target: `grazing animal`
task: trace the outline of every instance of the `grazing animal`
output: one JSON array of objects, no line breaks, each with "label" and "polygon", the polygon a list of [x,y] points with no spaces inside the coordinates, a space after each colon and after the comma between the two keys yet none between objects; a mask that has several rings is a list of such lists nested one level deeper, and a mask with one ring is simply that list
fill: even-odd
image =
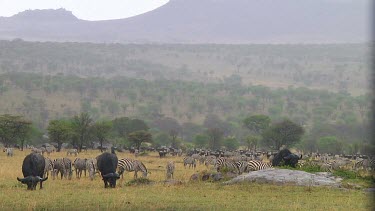
[{"label": "grazing animal", "polygon": [[118,174],[123,178],[123,174],[125,171],[130,172],[134,171],[134,178],[137,178],[137,172],[140,171],[142,172],[142,176],[145,177],[147,177],[148,171],[144,164],[140,161],[139,160],[135,160],[128,158],[123,158],[118,161],[118,165],[117,166],[118,170]]},{"label": "grazing animal", "polygon": [[31,149],[32,153],[38,153],[42,155],[43,151],[40,149],[34,147],[32,148]]},{"label": "grazing animal", "polygon": [[75,169],[76,175],[77,178],[81,178],[82,174],[82,171],[84,171],[85,175],[86,178],[86,165],[87,159],[76,158],[73,163],[72,165],[73,165]]},{"label": "grazing animal", "polygon": [[174,169],[175,171],[175,165],[174,161],[168,161],[167,165],[166,166],[166,179],[170,179],[172,178],[173,180]]},{"label": "grazing animal", "polygon": [[279,166],[283,164],[287,166],[291,166],[291,167],[295,168],[297,163],[298,163],[298,160],[302,158],[302,154],[300,157],[298,155],[291,153],[288,149],[284,149],[280,151],[274,156],[274,157],[272,161],[272,166]]},{"label": "grazing animal", "polygon": [[227,169],[230,173],[231,172],[239,174],[239,170],[238,167],[235,162],[224,157],[222,157],[217,159],[215,165],[215,169],[219,172],[223,170],[223,169]]},{"label": "grazing animal", "polygon": [[65,166],[64,162],[62,158],[56,158],[58,159],[54,159],[53,164],[53,173],[52,171],[53,181],[57,175],[58,176],[59,172],[61,175],[61,180],[62,178],[66,173],[65,172]]},{"label": "grazing animal", "polygon": [[167,156],[165,155],[169,152],[165,151],[159,151],[159,156],[160,158],[165,157]]},{"label": "grazing animal", "polygon": [[68,158],[63,158],[63,160],[65,168],[65,178],[69,178],[67,179],[71,180],[73,172],[72,169],[72,161]]},{"label": "grazing animal", "polygon": [[248,162],[244,161],[238,161],[234,163],[236,164],[239,171],[239,174],[242,174],[244,172],[248,172]]},{"label": "grazing animal", "polygon": [[39,181],[40,183],[40,189],[42,189],[42,183],[48,179],[48,177],[44,178],[43,177],[45,166],[45,160],[43,156],[39,154],[34,153],[30,153],[32,154],[27,155],[24,159],[22,167],[22,171],[24,178],[21,179],[17,177],[17,180],[24,184],[27,184],[27,189],[30,190],[36,190],[36,186]]},{"label": "grazing animal", "polygon": [[217,157],[216,159],[216,156],[209,156],[207,157],[206,157],[205,161],[205,165],[208,169],[209,165],[215,165]]},{"label": "grazing animal", "polygon": [[78,154],[78,153],[77,149],[69,149],[67,152],[67,156],[70,155],[74,154],[76,157]]},{"label": "grazing animal", "polygon": [[12,157],[14,155],[14,151],[13,148],[5,148],[4,147],[3,152],[6,152],[7,156],[8,157]]},{"label": "grazing animal", "polygon": [[195,169],[196,167],[196,161],[193,157],[187,156],[189,157],[184,157],[183,160],[184,166],[186,169],[186,165],[189,165],[189,168],[192,167]]},{"label": "grazing animal", "polygon": [[359,161],[354,164],[354,169],[357,170],[361,168],[365,170],[366,171],[371,170],[375,170],[375,158],[371,158],[367,159],[364,159]]},{"label": "grazing animal", "polygon": [[247,171],[256,171],[270,168],[274,168],[273,167],[271,163],[265,163],[261,161],[255,160],[250,160],[252,161],[248,161],[247,164],[248,164]]},{"label": "grazing animal", "polygon": [[89,174],[90,179],[93,180],[97,169],[97,165],[96,164],[97,162],[95,158],[90,158],[92,159],[87,159],[86,162],[86,168]]},{"label": "grazing animal", "polygon": [[49,171],[51,171],[51,176],[53,173],[53,161],[49,158],[45,158],[45,165],[44,172],[44,176],[48,176],[47,177],[49,176]]},{"label": "grazing animal", "polygon": [[119,174],[115,172],[118,164],[118,159],[116,155],[111,153],[105,152],[104,153],[100,155],[96,158],[99,171],[101,172],[101,175],[103,179],[105,188],[108,188],[108,184],[109,182],[109,187],[114,188],[116,187],[116,180],[120,178]]}]

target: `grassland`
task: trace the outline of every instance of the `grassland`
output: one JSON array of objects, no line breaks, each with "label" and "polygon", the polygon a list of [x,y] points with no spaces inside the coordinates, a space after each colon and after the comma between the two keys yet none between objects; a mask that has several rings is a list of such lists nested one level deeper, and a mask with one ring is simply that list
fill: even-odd
[{"label": "grassland", "polygon": [[[156,184],[148,185],[126,185],[133,177],[133,173],[126,173],[123,180],[119,180],[116,189],[105,189],[101,179],[98,175],[92,182],[87,176],[77,180],[74,173],[72,180],[60,179],[53,180],[51,176],[45,183],[43,190],[27,191],[26,186],[17,181],[16,177],[22,177],[21,169],[23,158],[28,154],[29,150],[22,151],[16,151],[14,157],[6,157],[5,153],[0,153],[0,210],[371,210],[369,195],[361,190],[345,190],[325,188],[245,184],[226,186],[219,183],[203,182],[189,182],[189,178],[193,173],[205,170],[206,166],[198,165],[196,169],[184,169],[181,157],[169,157],[160,159],[155,152],[147,156],[141,156],[137,158],[145,163],[151,173],[149,177]],[[176,164],[175,179],[183,182],[179,185],[167,185],[162,182],[165,178],[165,166],[168,160],[174,160]],[[89,150],[78,155],[78,157],[85,158],[95,157],[101,153]],[[53,153],[49,158],[65,157],[67,152]],[[126,153],[118,153],[119,158],[129,157],[134,158],[134,156]],[[73,161],[75,157],[70,157]]]}]

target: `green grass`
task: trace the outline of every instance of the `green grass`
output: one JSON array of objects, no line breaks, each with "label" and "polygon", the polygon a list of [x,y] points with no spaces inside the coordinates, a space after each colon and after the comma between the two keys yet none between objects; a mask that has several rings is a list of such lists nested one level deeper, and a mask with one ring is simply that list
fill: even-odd
[{"label": "green grass", "polygon": [[[16,151],[14,157],[8,159],[3,152],[0,156],[0,210],[357,210],[371,210],[369,194],[363,191],[354,189],[344,190],[331,188],[283,186],[249,183],[230,185],[224,185],[220,182],[190,182],[189,179],[192,174],[207,170],[204,165],[198,165],[196,169],[183,168],[182,157],[168,157],[161,160],[156,153],[150,153],[150,156],[138,157],[152,173],[147,179],[141,179],[133,180],[133,173],[125,173],[124,179],[118,179],[116,189],[105,189],[103,182],[97,175],[92,182],[87,176],[77,180],[74,175],[72,180],[60,179],[54,180],[50,177],[43,185],[45,189],[33,191],[27,191],[26,186],[17,181],[16,177],[22,176],[21,168],[23,158],[30,152],[22,152]],[[176,165],[174,179],[181,181],[178,185],[164,184],[165,176],[165,165],[168,160],[174,160]],[[99,152],[90,150],[86,153],[81,153],[77,157],[86,158],[95,157]],[[66,152],[52,153],[50,158],[65,157]],[[134,155],[127,153],[117,153],[119,158],[127,157],[134,158]],[[137,185],[126,185],[134,181]],[[155,183],[146,184],[151,181]]]}]

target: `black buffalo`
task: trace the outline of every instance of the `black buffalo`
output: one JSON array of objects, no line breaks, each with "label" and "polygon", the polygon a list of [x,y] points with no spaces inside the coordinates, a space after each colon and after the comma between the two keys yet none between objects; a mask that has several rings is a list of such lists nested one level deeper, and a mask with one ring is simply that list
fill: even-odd
[{"label": "black buffalo", "polygon": [[297,155],[292,153],[287,149],[283,149],[275,155],[272,161],[272,165],[274,166],[278,166],[283,165],[290,166],[294,168],[296,167],[296,163],[297,165],[299,158],[300,160],[302,156],[300,157]]},{"label": "black buffalo", "polygon": [[117,165],[118,163],[118,159],[116,155],[111,153],[105,152],[97,157],[97,166],[99,170],[100,171],[104,182],[105,188],[109,187],[108,186],[108,182],[111,188],[115,188],[116,184],[116,180],[120,178],[120,177],[116,172]]},{"label": "black buffalo", "polygon": [[23,160],[22,170],[24,178],[22,179],[21,179],[17,177],[17,180],[24,184],[27,184],[28,188],[26,189],[31,190],[36,190],[36,186],[39,181],[40,183],[40,189],[42,189],[42,182],[47,180],[48,178],[49,177],[43,178],[43,177],[45,165],[45,160],[43,156],[37,153],[31,153],[25,157],[24,162]]}]

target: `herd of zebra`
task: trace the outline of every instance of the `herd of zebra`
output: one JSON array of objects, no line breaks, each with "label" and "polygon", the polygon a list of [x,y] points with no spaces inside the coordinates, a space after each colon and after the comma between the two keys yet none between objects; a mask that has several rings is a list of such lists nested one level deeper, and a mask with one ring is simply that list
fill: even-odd
[{"label": "herd of zebra", "polygon": [[192,154],[194,155],[184,157],[183,160],[184,167],[189,166],[189,168],[196,168],[197,160],[200,164],[204,164],[207,168],[211,165],[219,172],[223,170],[229,171],[237,174],[241,174],[245,172],[261,170],[273,167],[271,163],[268,163],[257,160],[250,160],[245,156],[236,157],[228,158],[224,157],[208,156],[196,154]]},{"label": "herd of zebra", "polygon": [[[53,160],[49,158],[45,158],[45,162],[44,177],[49,176],[50,172],[54,180],[60,173],[61,178],[72,179],[73,173],[73,167],[74,167],[76,178],[82,178],[82,172],[84,172],[85,178],[88,172],[90,179],[93,180],[96,173],[99,173],[97,165],[97,158],[77,158],[73,161],[67,157],[62,158],[57,158]],[[118,159],[118,164],[117,168],[118,170],[118,174],[123,177],[124,172],[134,172],[134,178],[138,177],[137,173],[142,171],[142,176],[146,178],[149,173],[145,165],[141,161],[128,158],[124,158],[119,160]]]},{"label": "herd of zebra", "polygon": [[[226,170],[237,174],[241,174],[247,172],[273,168],[272,162],[274,155],[268,156],[249,156],[237,154],[231,155],[232,156],[219,157],[211,155],[208,156],[202,153],[197,153],[184,157],[183,160],[184,167],[195,168],[197,163],[206,165],[206,167],[212,166],[218,171]],[[337,156],[326,154],[321,155],[319,154],[308,154],[300,158],[296,166],[300,168],[309,166],[314,167],[319,167],[322,171],[331,172],[341,169],[350,170],[357,172],[359,170],[363,170],[367,172],[371,171],[375,171],[375,158],[368,157],[362,158],[358,156],[356,159],[351,159],[346,157],[335,155]]]},{"label": "herd of zebra", "polygon": [[[203,153],[196,153],[189,155],[188,153],[182,160],[183,166],[195,169],[198,163],[205,166],[209,169],[211,167],[218,172],[225,171],[234,173],[238,175],[247,172],[266,169],[275,167],[272,161],[275,155],[267,156],[247,156],[243,154],[225,154],[217,156],[213,155],[207,155]],[[97,158],[75,158],[73,161],[68,157],[52,159],[45,157],[44,177],[48,177],[51,173],[52,178],[55,179],[60,175],[60,179],[72,179],[74,169],[76,178],[81,178],[83,171],[86,178],[88,172],[89,177],[92,181],[97,173],[99,173],[97,165]],[[350,168],[356,171],[362,169],[366,171],[371,171],[375,170],[375,159],[368,157],[363,158],[357,157],[355,160],[339,156],[327,155],[308,154],[300,157],[297,166],[319,166],[322,170],[330,172],[343,168]],[[138,172],[142,172],[142,177],[147,177],[150,173],[144,164],[140,160],[129,158],[123,158],[118,160],[117,169],[117,173],[123,178],[124,172],[134,172],[134,178],[138,178]],[[166,175],[166,179],[173,179],[175,168],[175,161],[168,161],[165,167]],[[9,158],[14,155],[14,148],[3,148]],[[72,155],[78,156],[77,149],[67,149],[67,156]],[[32,148],[30,152],[35,153],[43,154],[43,150]],[[47,154],[52,153],[47,150],[46,150]]]}]

